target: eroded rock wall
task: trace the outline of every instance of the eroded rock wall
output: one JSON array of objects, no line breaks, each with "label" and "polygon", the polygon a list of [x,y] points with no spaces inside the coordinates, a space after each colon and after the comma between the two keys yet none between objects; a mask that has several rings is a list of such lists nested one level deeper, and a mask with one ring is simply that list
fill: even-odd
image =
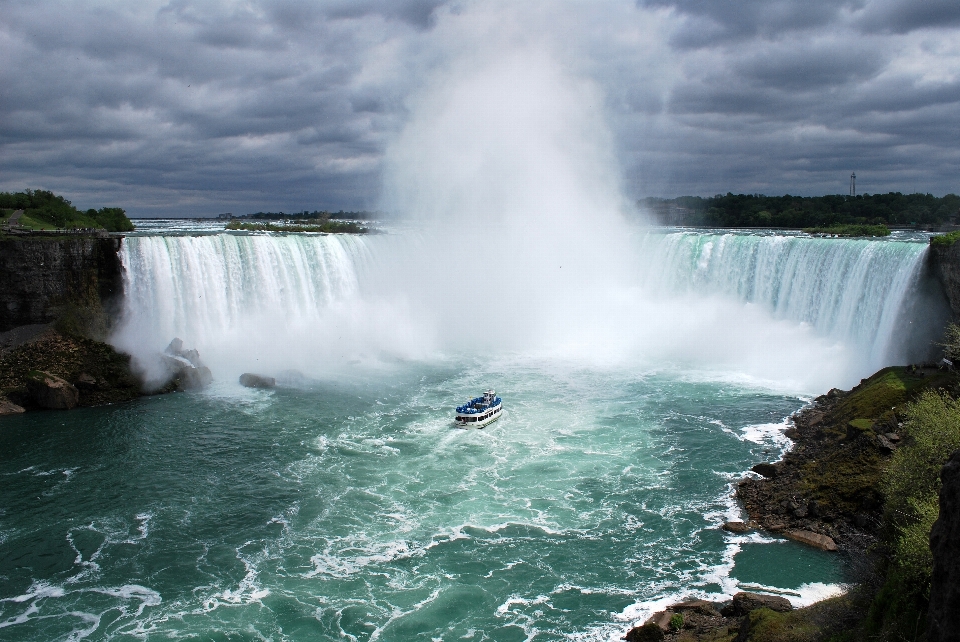
[{"label": "eroded rock wall", "polygon": [[940,496],[940,514],[931,531],[930,545],[933,556],[933,568],[928,615],[927,642],[960,642],[960,451],[955,451],[944,466],[941,473],[942,485]]},{"label": "eroded rock wall", "polygon": [[122,292],[122,266],[119,256],[121,238],[105,238],[65,237],[49,238],[35,237],[0,239],[0,332],[20,326],[53,322],[58,318],[66,305],[75,304],[86,306],[109,306],[118,301]]},{"label": "eroded rock wall", "polygon": [[960,241],[948,246],[930,244],[930,258],[934,272],[937,276],[942,285],[950,306],[955,321],[960,321]]}]

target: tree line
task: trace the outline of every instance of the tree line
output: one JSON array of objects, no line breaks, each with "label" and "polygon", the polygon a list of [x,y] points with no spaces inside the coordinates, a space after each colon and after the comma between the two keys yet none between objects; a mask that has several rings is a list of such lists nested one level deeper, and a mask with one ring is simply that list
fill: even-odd
[{"label": "tree line", "polygon": [[45,190],[26,190],[22,192],[0,192],[0,210],[10,210],[2,213],[7,216],[14,210],[24,210],[24,224],[33,222],[65,229],[96,228],[114,232],[131,231],[135,228],[121,207],[104,207],[97,209],[78,210],[64,197]]},{"label": "tree line", "polygon": [[838,225],[930,226],[956,220],[960,211],[960,196],[951,193],[941,197],[921,193],[907,194],[896,192],[852,196],[834,195],[811,197],[790,196],[768,196],[760,194],[728,194],[710,197],[684,196],[672,199],[648,197],[637,202],[639,207],[652,213],[661,224],[721,227],[771,227],[793,229],[828,227]]}]

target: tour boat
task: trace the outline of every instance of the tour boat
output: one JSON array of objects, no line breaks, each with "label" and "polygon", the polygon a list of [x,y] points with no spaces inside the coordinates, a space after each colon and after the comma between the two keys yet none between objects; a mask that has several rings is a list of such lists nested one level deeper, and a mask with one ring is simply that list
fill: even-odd
[{"label": "tour boat", "polygon": [[482,396],[473,399],[467,403],[456,408],[456,426],[481,428],[497,420],[502,413],[503,404],[501,398],[497,397],[494,390],[486,390]]}]

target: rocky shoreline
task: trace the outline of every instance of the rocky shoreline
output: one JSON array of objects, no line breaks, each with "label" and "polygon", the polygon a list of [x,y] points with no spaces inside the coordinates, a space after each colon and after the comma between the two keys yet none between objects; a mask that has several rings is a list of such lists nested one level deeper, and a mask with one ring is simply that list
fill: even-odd
[{"label": "rocky shoreline", "polygon": [[[946,390],[956,397],[960,390],[958,373],[942,365],[926,365],[884,368],[849,391],[833,389],[793,415],[786,435],[794,443],[780,461],[756,464],[752,475],[737,484],[735,495],[749,521],[724,523],[723,528],[736,534],[758,529],[828,551],[841,551],[848,559],[862,557],[878,539],[883,522],[883,498],[879,483],[885,464],[901,442],[901,406],[926,390]],[[848,595],[832,598],[795,611],[782,597],[739,592],[730,603],[715,603],[698,600],[677,603],[653,615],[646,623],[630,630],[624,639],[633,642],[652,640],[696,640],[726,642],[768,639],[824,639],[855,627],[860,614]],[[758,632],[767,630],[796,629],[798,637],[769,637]]]},{"label": "rocky shoreline", "polygon": [[205,387],[213,379],[210,371],[200,360],[196,350],[185,350],[180,339],[174,339],[163,354],[158,356],[167,374],[162,381],[147,382],[128,355],[117,351],[107,343],[59,329],[56,324],[36,324],[29,326],[21,326],[0,334],[0,416],[15,415],[34,410],[66,410],[119,403],[145,396],[183,390],[196,390]]}]

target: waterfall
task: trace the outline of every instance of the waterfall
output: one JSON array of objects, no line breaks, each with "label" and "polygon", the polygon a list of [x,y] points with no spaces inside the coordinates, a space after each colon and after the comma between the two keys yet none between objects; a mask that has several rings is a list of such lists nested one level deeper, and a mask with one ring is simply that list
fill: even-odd
[{"label": "waterfall", "polygon": [[881,367],[904,357],[899,341],[904,339],[903,333],[912,320],[909,315],[920,292],[928,247],[927,243],[850,239],[816,238],[795,235],[728,233],[677,232],[673,233],[649,233],[641,241],[641,254],[645,260],[645,278],[663,292],[724,296],[764,307],[773,318],[794,321],[811,326],[819,336],[848,344],[869,355],[870,367]]},{"label": "waterfall", "polygon": [[[638,257],[634,282],[606,289],[587,281],[564,281],[571,290],[554,297],[557,281],[542,287],[530,270],[517,275],[494,251],[486,256],[491,272],[548,293],[543,299],[532,299],[524,289],[496,290],[496,305],[459,309],[456,293],[444,295],[458,266],[424,271],[415,256],[430,246],[404,234],[386,236],[239,234],[129,236],[120,251],[125,270],[125,306],[115,344],[136,355],[159,351],[176,335],[227,371],[298,369],[310,371],[371,359],[424,359],[431,355],[490,349],[482,340],[492,335],[510,352],[532,352],[566,342],[580,350],[577,356],[611,355],[736,371],[767,381],[782,376],[810,391],[818,386],[848,384],[878,368],[911,358],[928,346],[942,314],[922,293],[927,244],[917,242],[811,238],[800,235],[657,231],[637,232],[632,245]],[[542,319],[530,321],[539,305]]]}]

